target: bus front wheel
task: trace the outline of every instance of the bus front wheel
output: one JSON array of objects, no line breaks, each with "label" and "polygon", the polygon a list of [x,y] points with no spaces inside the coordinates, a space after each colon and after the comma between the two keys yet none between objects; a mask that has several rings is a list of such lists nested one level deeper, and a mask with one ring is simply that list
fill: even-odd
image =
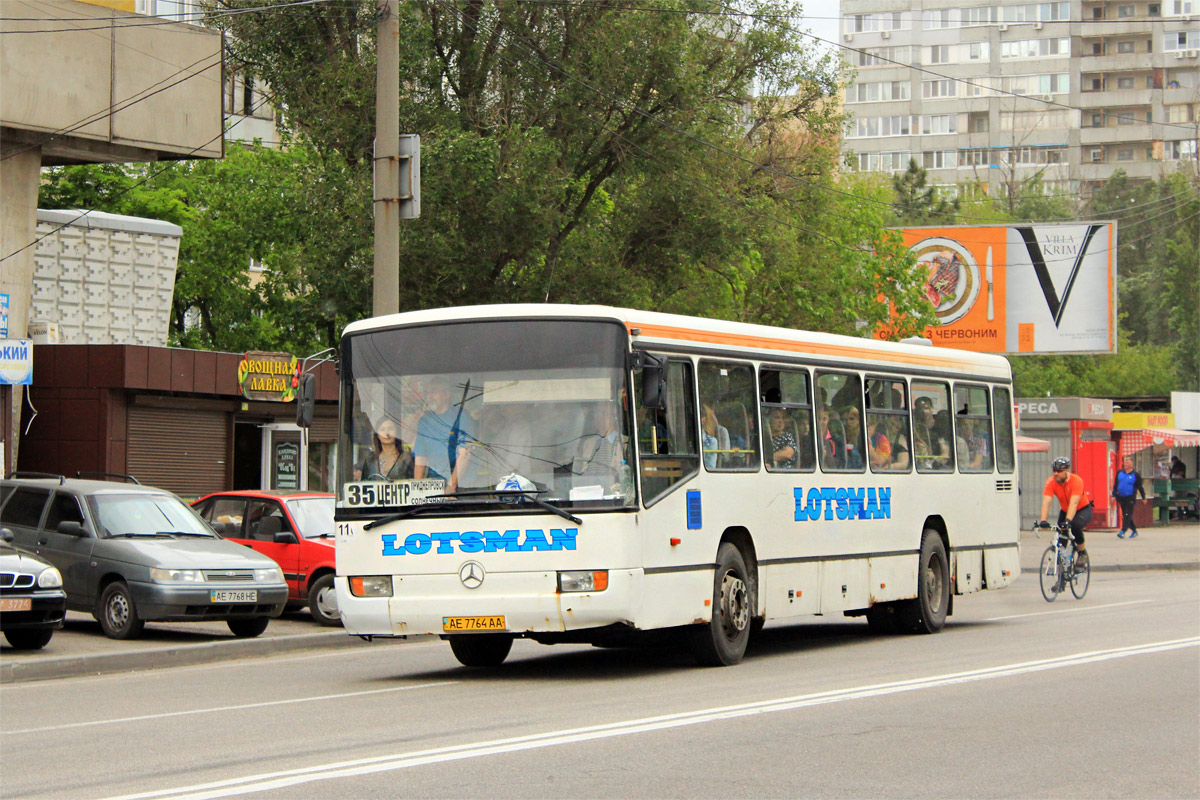
[{"label": "bus front wheel", "polygon": [[936,633],[944,627],[949,607],[950,595],[949,567],[946,550],[940,535],[934,529],[926,529],[923,533],[918,574],[917,597],[897,604],[898,621],[903,629],[915,633]]},{"label": "bus front wheel", "polygon": [[746,565],[741,553],[732,543],[726,542],[719,547],[713,588],[712,617],[708,623],[695,625],[689,630],[693,654],[700,664],[710,666],[729,666],[739,663],[744,656],[751,630],[751,617],[754,607]]},{"label": "bus front wheel", "polygon": [[499,634],[483,634],[453,635],[448,637],[452,651],[461,664],[468,667],[486,668],[499,666],[507,657],[511,649],[514,637],[510,634],[497,633]]}]

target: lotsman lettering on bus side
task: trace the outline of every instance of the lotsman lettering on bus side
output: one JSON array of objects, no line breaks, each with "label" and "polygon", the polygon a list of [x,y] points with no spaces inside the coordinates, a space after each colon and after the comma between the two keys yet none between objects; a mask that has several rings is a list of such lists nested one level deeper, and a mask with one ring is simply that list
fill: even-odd
[{"label": "lotsman lettering on bus side", "polygon": [[844,487],[811,487],[806,491],[801,487],[794,488],[795,510],[794,519],[798,522],[814,521],[822,518],[826,520],[869,519],[891,519],[890,499],[891,487],[850,488]]},{"label": "lotsman lettering on bus side", "polygon": [[409,534],[401,543],[397,534],[382,534],[382,555],[388,556],[411,555],[422,555],[432,551],[440,554],[492,552],[515,552],[576,550],[577,528],[560,529],[551,528],[548,535],[543,529],[521,529],[474,531],[453,531]]}]

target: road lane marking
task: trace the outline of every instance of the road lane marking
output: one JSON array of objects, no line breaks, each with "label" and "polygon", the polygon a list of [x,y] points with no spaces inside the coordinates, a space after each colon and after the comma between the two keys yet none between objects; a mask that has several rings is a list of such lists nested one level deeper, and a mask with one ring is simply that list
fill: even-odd
[{"label": "road lane marking", "polygon": [[420,766],[637,734],[846,701],[857,700],[1077,666],[1139,655],[1166,652],[1200,645],[1200,636],[1091,652],[949,674],[756,702],[503,739],[353,760],[113,797],[106,800],[205,800],[283,789],[313,782],[347,778]]},{"label": "road lane marking", "polygon": [[984,622],[1002,621],[1043,615],[1050,614],[1072,613],[1082,611],[1087,611],[1154,602],[1154,600],[1138,600],[1136,601],[1130,601],[1100,605],[1062,608],[1046,611],[987,618]]},{"label": "road lane marking", "polygon": [[66,724],[18,730],[0,731],[0,735],[10,735],[27,734],[96,726],[119,724],[184,716],[234,711],[292,704],[345,699],[372,695],[407,691],[453,685],[459,681],[446,681],[418,685],[381,689],[281,700],[190,710]]}]

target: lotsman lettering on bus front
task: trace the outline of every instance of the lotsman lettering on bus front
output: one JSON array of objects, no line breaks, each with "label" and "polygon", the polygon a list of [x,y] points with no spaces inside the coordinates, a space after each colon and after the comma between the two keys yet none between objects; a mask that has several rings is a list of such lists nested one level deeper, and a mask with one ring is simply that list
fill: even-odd
[{"label": "lotsman lettering on bus front", "polygon": [[795,506],[795,521],[802,522],[821,519],[829,520],[866,519],[891,519],[890,499],[891,487],[850,488],[840,487],[813,487],[806,490],[797,486],[794,490]]},{"label": "lotsman lettering on bus front", "polygon": [[382,534],[382,555],[388,556],[411,555],[422,555],[432,551],[440,554],[492,552],[515,552],[576,550],[577,528],[560,529],[552,528],[548,537],[543,529],[526,529],[523,533],[520,529],[454,532],[411,533],[400,543],[396,534]]}]

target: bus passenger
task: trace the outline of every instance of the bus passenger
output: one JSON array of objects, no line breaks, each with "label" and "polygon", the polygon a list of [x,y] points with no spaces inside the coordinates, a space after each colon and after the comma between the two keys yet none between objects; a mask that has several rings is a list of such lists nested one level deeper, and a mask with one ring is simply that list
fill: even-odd
[{"label": "bus passenger", "polygon": [[404,450],[403,446],[396,434],[397,430],[396,422],[385,417],[377,426],[372,436],[372,448],[358,470],[359,480],[386,480],[391,481],[411,477],[413,473],[413,460],[411,454]]},{"label": "bus passenger", "polygon": [[864,465],[861,449],[862,445],[861,413],[857,405],[848,405],[843,410],[841,415],[845,431],[845,449],[846,457],[844,466],[848,469],[862,469]]},{"label": "bus passenger", "polygon": [[428,410],[419,418],[414,449],[414,468],[413,477],[419,479],[427,478],[446,480],[445,492],[453,492],[457,490],[460,475],[464,472],[469,459],[467,445],[474,440],[473,429],[473,418],[460,406],[452,407],[450,384],[445,378],[435,377],[430,381],[428,391]]},{"label": "bus passenger", "polygon": [[591,408],[588,421],[589,432],[582,437],[573,466],[573,473],[577,476],[587,476],[606,488],[619,485],[622,473],[622,466],[626,461],[624,442],[618,428],[618,411],[615,403],[604,402],[596,404]]},{"label": "bus passenger", "polygon": [[728,452],[731,446],[728,430],[720,424],[713,404],[702,402],[702,447],[704,463],[707,469],[715,469],[718,465],[725,466],[728,459]]},{"label": "bus passenger", "polygon": [[773,468],[783,470],[791,470],[796,468],[797,445],[795,437],[790,428],[790,422],[787,412],[784,408],[777,407],[772,409],[769,414],[769,421]]},{"label": "bus passenger", "polygon": [[892,445],[881,424],[882,420],[875,414],[869,414],[867,419],[868,427],[868,455],[872,469],[876,471],[887,469],[891,463],[892,451]]},{"label": "bus passenger", "polygon": [[911,455],[905,430],[904,420],[895,417],[892,421],[891,427],[892,433],[890,437],[892,444],[892,454],[888,469],[894,471],[908,471],[911,461]]}]

